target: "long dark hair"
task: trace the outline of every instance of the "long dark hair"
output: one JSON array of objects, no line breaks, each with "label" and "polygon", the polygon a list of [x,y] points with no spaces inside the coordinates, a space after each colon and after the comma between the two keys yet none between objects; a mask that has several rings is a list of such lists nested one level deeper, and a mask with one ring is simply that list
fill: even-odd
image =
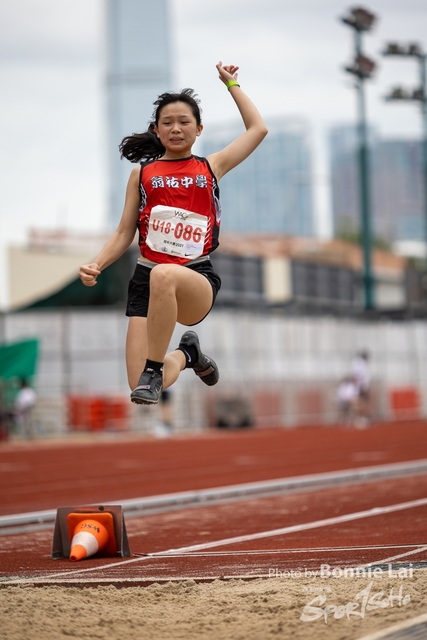
[{"label": "long dark hair", "polygon": [[155,108],[152,115],[152,119],[149,125],[148,130],[142,133],[135,133],[124,138],[119,146],[121,158],[126,157],[130,162],[135,163],[145,160],[154,160],[165,154],[165,148],[155,133],[154,127],[157,126],[162,108],[169,104],[177,102],[183,102],[189,105],[198,125],[201,125],[201,109],[199,105],[199,100],[193,89],[189,88],[185,88],[178,93],[170,92],[166,92],[158,96],[154,103]]}]

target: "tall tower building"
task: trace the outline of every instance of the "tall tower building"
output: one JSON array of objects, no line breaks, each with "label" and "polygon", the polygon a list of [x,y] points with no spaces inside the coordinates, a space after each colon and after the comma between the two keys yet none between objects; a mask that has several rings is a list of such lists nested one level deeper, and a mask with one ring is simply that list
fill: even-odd
[{"label": "tall tower building", "polygon": [[[372,211],[372,228],[379,238],[392,242],[400,240],[418,240],[424,237],[423,191],[422,170],[422,149],[420,140],[393,140],[381,139],[370,129],[370,196]],[[334,233],[360,229],[360,201],[357,130],[354,126],[335,126],[331,131],[329,138],[331,168]]]},{"label": "tall tower building", "polygon": [[331,191],[333,218],[333,226],[335,234],[348,230],[358,229],[360,217],[359,178],[357,159],[357,149],[358,141],[357,128],[352,125],[334,126],[329,133],[329,152],[331,172]]},{"label": "tall tower building", "polygon": [[[314,235],[311,158],[308,128],[304,121],[284,118],[265,119],[269,130],[268,135],[258,148],[241,164],[223,178],[220,183],[222,214],[221,227],[223,231],[249,233],[260,232],[307,236]],[[228,144],[242,132],[241,123],[231,123],[227,128],[223,125],[217,129],[211,125],[202,133],[201,140],[204,156],[217,151]]]},{"label": "tall tower building", "polygon": [[121,160],[118,146],[125,135],[145,131],[153,110],[153,102],[159,94],[173,88],[169,15],[169,0],[105,0],[106,16],[106,78],[108,155],[109,225],[114,228],[119,221],[123,208],[126,185],[133,165],[125,159]]},{"label": "tall tower building", "polygon": [[375,151],[375,170],[374,208],[377,218],[377,227],[381,235],[391,241],[402,240],[424,240],[425,236],[423,176],[422,172],[423,162],[422,143],[418,140],[381,140]]}]

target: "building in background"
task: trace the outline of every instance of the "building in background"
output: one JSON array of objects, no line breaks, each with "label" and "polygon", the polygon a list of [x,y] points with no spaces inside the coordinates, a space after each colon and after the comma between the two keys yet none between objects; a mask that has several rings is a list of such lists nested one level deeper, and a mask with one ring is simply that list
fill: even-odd
[{"label": "building in background", "polygon": [[[61,229],[29,229],[26,245],[10,245],[7,250],[8,277],[7,282],[9,302],[9,309],[14,310],[29,307],[66,289],[70,284],[78,279],[79,265],[91,262],[110,235],[106,233],[75,233]],[[87,294],[80,282],[79,291],[79,296],[84,304],[84,299]]]},{"label": "building in background", "polygon": [[118,145],[126,135],[145,130],[153,112],[153,102],[160,93],[172,88],[171,41],[170,37],[169,0],[105,0],[106,20],[106,89],[107,111],[107,140],[109,175],[109,224],[113,228],[117,225],[122,212],[126,186],[132,166],[127,160],[120,160]]},{"label": "building in background", "polygon": [[[310,314],[322,311],[352,316],[362,311],[362,252],[360,246],[341,240],[324,241],[313,237],[289,236],[283,234],[258,232],[252,233],[226,232],[221,234],[221,245],[210,257],[223,283],[216,302],[216,307],[248,308]],[[55,230],[31,229],[26,246],[9,248],[9,288],[12,312],[32,309],[89,308],[111,307],[125,309],[129,279],[133,273],[139,252],[136,239],[125,253],[102,273],[95,287],[84,287],[78,276],[79,265],[89,262],[108,238],[108,234],[86,234]],[[405,258],[376,248],[373,252],[373,270],[375,275],[377,307],[381,312],[399,309],[404,315],[410,308],[418,310],[426,295],[415,291],[417,284]]]},{"label": "building in background", "polygon": [[[242,235],[241,234],[222,234],[220,248],[212,254],[212,263],[222,279],[222,286],[216,301],[216,307],[275,309],[276,313],[303,315],[320,314],[337,314],[350,317],[363,314],[363,251],[357,244],[335,239],[326,241],[313,238],[258,233]],[[413,293],[409,296],[408,283],[407,259],[387,251],[374,248],[372,256],[373,271],[375,278],[376,310],[380,313],[406,314],[411,306],[413,313],[423,302]]]},{"label": "building in background", "polygon": [[[389,242],[419,240],[424,237],[424,228],[422,166],[422,151],[421,142],[417,140],[381,140],[372,129],[370,135],[370,151],[372,223],[373,232],[377,237]],[[334,234],[345,231],[354,231],[360,228],[358,157],[357,129],[353,126],[336,126],[330,132],[329,138]]]},{"label": "building in background", "polygon": [[425,236],[425,222],[424,218],[422,165],[423,166],[421,141],[415,140],[383,140],[376,146],[374,158],[375,184],[373,205],[377,218],[378,229],[385,238],[391,241],[423,240]]},{"label": "building in background", "polygon": [[359,181],[357,158],[357,128],[352,125],[347,126],[337,126],[332,128],[329,133],[329,149],[331,184],[331,194],[333,229],[334,235],[348,229],[358,229],[360,216]]},{"label": "building in background", "polygon": [[[269,130],[269,134],[258,148],[241,164],[223,178],[220,183],[222,214],[221,231],[250,233],[265,232],[304,236],[313,236],[315,228],[313,210],[311,156],[310,152],[308,126],[301,120],[278,118],[273,120],[265,120]],[[216,127],[210,126],[208,131],[204,131],[201,140],[203,155],[208,155],[224,147],[243,131],[241,123],[234,122],[226,126]]]}]

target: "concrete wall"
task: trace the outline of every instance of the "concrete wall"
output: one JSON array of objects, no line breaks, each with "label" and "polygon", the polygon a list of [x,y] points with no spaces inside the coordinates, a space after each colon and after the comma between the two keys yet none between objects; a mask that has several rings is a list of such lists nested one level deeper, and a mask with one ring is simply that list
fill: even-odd
[{"label": "concrete wall", "polygon": [[[335,392],[338,382],[349,370],[352,357],[359,350],[365,349],[370,352],[375,414],[379,419],[393,417],[390,392],[394,389],[416,389],[420,397],[419,415],[427,415],[427,324],[421,321],[405,322],[362,322],[324,317],[296,317],[248,312],[218,310],[211,313],[197,329],[204,350],[217,361],[221,374],[220,382],[215,388],[208,388],[199,381],[192,371],[185,371],[172,389],[177,431],[198,431],[214,423],[218,402],[237,397],[250,407],[259,426],[336,422]],[[127,320],[121,310],[35,311],[0,315],[0,342],[9,342],[26,337],[38,337],[42,343],[36,386],[41,403],[51,407],[46,415],[57,415],[57,431],[64,431],[65,409],[51,409],[55,401],[63,404],[66,396],[89,397],[119,397],[129,404],[129,428],[148,433],[158,419],[158,409],[135,407],[129,403],[124,354]],[[171,342],[171,348],[175,348],[184,329],[179,324]],[[38,409],[41,432],[43,418]],[[50,416],[49,421],[51,432],[54,420]]]}]

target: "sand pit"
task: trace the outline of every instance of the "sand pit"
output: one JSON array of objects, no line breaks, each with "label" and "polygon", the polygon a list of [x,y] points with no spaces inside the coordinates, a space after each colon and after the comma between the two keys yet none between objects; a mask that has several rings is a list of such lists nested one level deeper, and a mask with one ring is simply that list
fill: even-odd
[{"label": "sand pit", "polygon": [[[132,638],[140,640],[262,640],[266,638],[291,638],[295,640],[355,640],[367,634],[420,615],[427,611],[427,569],[413,570],[413,576],[390,578],[385,572],[378,578],[320,578],[308,579],[304,577],[269,578],[247,581],[237,580],[197,583],[191,580],[140,587],[118,589],[112,586],[82,589],[78,588],[22,586],[0,588],[0,639],[5,640],[62,640],[67,637],[113,640]],[[330,612],[318,616],[329,604]],[[308,610],[309,603],[318,609]]]}]

